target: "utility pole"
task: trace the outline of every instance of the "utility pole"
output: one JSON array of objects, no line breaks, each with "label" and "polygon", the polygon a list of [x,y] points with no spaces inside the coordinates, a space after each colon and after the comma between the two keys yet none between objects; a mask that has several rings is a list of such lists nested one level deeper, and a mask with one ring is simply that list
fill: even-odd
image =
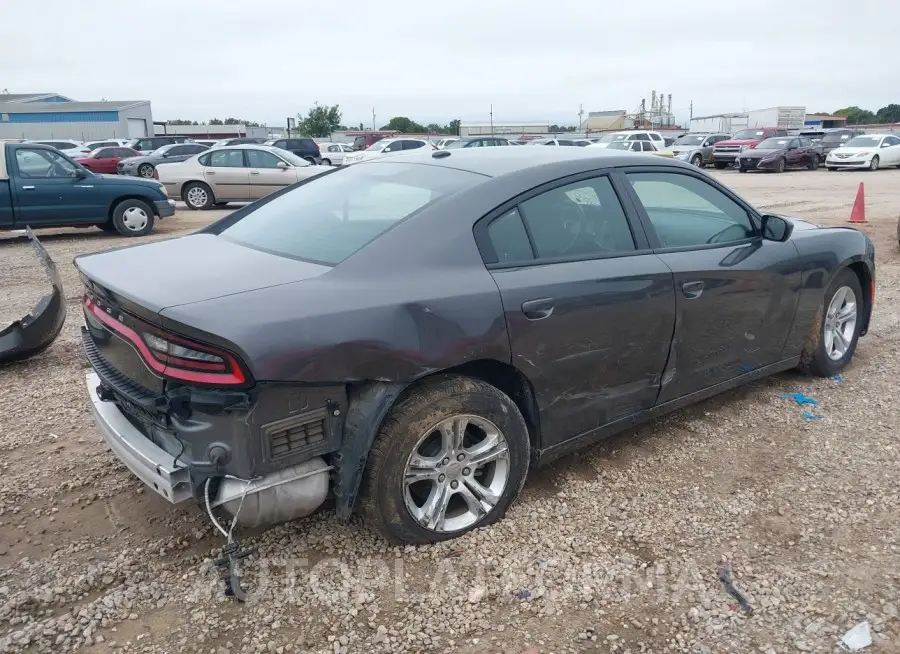
[{"label": "utility pole", "polygon": [[490,108],[489,112],[490,118],[490,124],[491,136],[495,135],[494,134],[493,121],[493,117],[492,104],[490,104]]},{"label": "utility pole", "polygon": [[375,131],[376,129],[376,116],[375,109],[373,106],[372,111],[372,130]]},{"label": "utility pole", "polygon": [[693,104],[691,100],[689,107],[690,111],[689,118],[689,128],[692,121],[693,111]]},{"label": "utility pole", "polygon": [[581,103],[579,106],[579,110],[578,114],[579,118],[578,126],[578,130],[581,131],[582,127],[583,119],[583,106]]}]

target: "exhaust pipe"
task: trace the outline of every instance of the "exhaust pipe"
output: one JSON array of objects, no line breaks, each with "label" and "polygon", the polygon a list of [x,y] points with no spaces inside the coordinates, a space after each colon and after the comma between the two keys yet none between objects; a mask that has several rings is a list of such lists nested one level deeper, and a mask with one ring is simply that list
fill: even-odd
[{"label": "exhaust pipe", "polygon": [[330,467],[320,456],[301,463],[269,474],[257,480],[248,481],[232,478],[222,479],[213,507],[220,506],[233,517],[237,516],[237,525],[249,528],[268,526],[307,516],[316,510],[325,500],[328,492]]}]

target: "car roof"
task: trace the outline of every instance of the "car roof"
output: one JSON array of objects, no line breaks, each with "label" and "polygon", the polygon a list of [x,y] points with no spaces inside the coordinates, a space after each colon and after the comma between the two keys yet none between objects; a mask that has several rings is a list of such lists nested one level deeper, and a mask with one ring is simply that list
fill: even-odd
[{"label": "car roof", "polygon": [[380,163],[416,163],[458,169],[490,177],[496,177],[539,166],[563,165],[574,160],[596,160],[598,168],[641,165],[667,166],[691,169],[689,164],[652,155],[602,149],[572,148],[483,148],[467,149],[460,149],[402,153],[388,158],[360,162],[355,165],[376,165]]},{"label": "car roof", "polygon": [[280,156],[285,152],[282,148],[278,148],[257,143],[242,143],[228,146],[220,146],[215,148],[211,148],[205,151],[207,152],[223,150],[258,149],[271,152]]}]

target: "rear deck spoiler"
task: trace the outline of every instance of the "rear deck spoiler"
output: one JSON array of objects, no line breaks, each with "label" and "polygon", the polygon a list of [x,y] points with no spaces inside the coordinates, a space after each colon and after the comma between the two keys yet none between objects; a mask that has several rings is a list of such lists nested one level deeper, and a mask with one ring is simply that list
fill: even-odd
[{"label": "rear deck spoiler", "polygon": [[35,250],[37,257],[49,278],[52,286],[51,292],[40,299],[33,310],[24,317],[12,323],[0,332],[0,364],[23,360],[40,353],[52,344],[58,336],[65,322],[67,307],[60,276],[54,263],[47,252],[30,229],[26,228],[26,233]]}]

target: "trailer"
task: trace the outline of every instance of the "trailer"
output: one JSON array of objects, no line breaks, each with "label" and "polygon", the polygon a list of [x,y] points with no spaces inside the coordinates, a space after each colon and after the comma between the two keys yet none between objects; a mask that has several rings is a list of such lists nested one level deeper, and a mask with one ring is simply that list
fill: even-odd
[{"label": "trailer", "polygon": [[690,132],[703,132],[731,134],[742,129],[747,128],[747,115],[740,113],[728,113],[692,118],[690,122]]},{"label": "trailer", "polygon": [[764,127],[770,127],[791,130],[798,130],[804,127],[806,116],[806,107],[802,106],[779,106],[750,111],[747,114],[747,128]]}]

